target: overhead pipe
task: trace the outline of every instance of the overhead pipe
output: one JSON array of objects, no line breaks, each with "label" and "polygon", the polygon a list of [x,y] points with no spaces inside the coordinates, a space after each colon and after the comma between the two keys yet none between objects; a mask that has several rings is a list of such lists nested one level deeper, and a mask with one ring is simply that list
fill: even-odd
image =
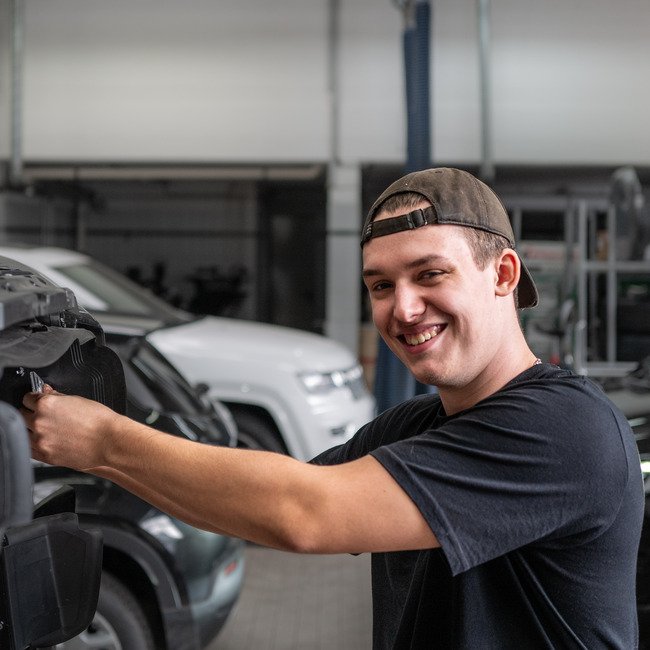
[{"label": "overhead pipe", "polygon": [[495,180],[495,169],[493,151],[492,126],[492,112],[490,67],[490,0],[477,0],[478,18],[479,67],[480,75],[480,107],[481,129],[481,152],[480,177],[487,185],[492,185]]},{"label": "overhead pipe", "polygon": [[341,163],[339,142],[340,134],[340,81],[339,77],[340,59],[340,31],[339,27],[340,13],[340,0],[329,0],[328,53],[328,86],[330,102],[330,167]]},{"label": "overhead pipe", "polygon": [[12,0],[11,7],[11,17],[12,21],[11,38],[11,131],[10,139],[11,143],[10,169],[9,173],[10,183],[13,188],[22,185],[23,177],[22,127],[23,95],[23,49],[24,21],[24,0]]},{"label": "overhead pipe", "polygon": [[405,70],[407,121],[407,154],[406,173],[428,168],[431,164],[431,118],[430,95],[430,34],[431,14],[429,0],[418,0],[410,3],[405,7],[406,21],[403,39]]}]

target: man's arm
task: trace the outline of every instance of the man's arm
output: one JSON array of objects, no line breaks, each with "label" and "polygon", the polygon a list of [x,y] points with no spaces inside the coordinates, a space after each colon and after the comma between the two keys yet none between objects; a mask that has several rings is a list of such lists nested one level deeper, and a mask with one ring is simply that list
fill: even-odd
[{"label": "man's arm", "polygon": [[189,524],[285,550],[307,553],[353,553],[431,548],[439,544],[416,506],[380,463],[370,455],[342,465],[314,466],[280,454],[209,446],[161,433],[117,414],[102,405],[79,397],[61,395],[49,390],[40,394],[30,393],[25,396],[23,414],[29,431],[34,458],[51,464],[67,466],[108,478]]},{"label": "man's arm", "polygon": [[198,517],[196,513],[186,510],[179,504],[171,501],[159,493],[153,491],[145,485],[134,480],[126,475],[106,467],[94,469],[92,473],[96,476],[107,479],[119,485],[128,491],[155,506],[169,515],[190,525],[214,533],[224,535],[230,535],[226,531],[219,529],[210,522],[204,520]]}]

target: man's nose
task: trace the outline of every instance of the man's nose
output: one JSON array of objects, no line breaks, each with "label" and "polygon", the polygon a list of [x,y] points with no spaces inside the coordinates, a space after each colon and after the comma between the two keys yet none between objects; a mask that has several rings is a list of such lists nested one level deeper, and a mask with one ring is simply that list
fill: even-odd
[{"label": "man's nose", "polygon": [[407,287],[396,287],[395,294],[395,298],[393,312],[395,318],[400,321],[406,323],[412,322],[422,315],[426,309],[424,301],[419,292],[413,288]]}]

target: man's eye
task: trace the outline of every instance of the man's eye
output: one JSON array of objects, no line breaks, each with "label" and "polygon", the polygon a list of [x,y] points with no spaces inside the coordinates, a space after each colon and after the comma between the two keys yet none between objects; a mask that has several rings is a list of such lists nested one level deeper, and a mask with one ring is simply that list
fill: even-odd
[{"label": "man's eye", "polygon": [[374,292],[379,292],[384,291],[390,288],[391,284],[387,282],[380,282],[373,285],[371,290]]}]

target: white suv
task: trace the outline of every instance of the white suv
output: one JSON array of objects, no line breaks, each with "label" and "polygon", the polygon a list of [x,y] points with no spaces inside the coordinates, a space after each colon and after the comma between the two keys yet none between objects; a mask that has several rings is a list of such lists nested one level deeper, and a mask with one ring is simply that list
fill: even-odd
[{"label": "white suv", "polygon": [[99,321],[106,333],[121,333],[143,336],[193,384],[206,391],[208,396],[226,404],[232,412],[238,427],[240,446],[284,452],[302,460],[308,460],[327,448],[345,441],[374,415],[375,400],[366,389],[361,367],[352,352],[334,340],[300,330],[272,325],[212,316],[201,317],[176,309],[120,274],[83,254],[65,249],[11,245],[0,246],[0,254],[23,262],[47,276],[56,283],[73,291],[79,303]]}]

